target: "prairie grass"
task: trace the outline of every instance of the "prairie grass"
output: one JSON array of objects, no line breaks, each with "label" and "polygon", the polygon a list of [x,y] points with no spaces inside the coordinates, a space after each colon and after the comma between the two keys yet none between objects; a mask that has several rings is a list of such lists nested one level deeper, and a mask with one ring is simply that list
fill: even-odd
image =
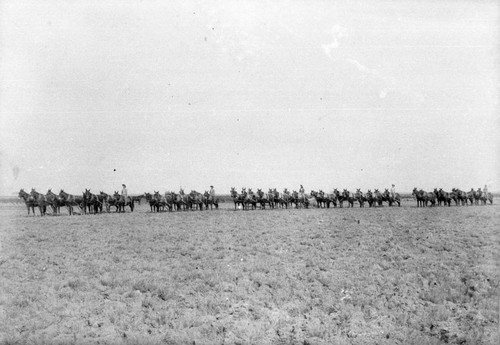
[{"label": "prairie grass", "polygon": [[322,344],[500,344],[498,299],[500,278],[499,261],[500,240],[498,235],[500,208],[496,206],[419,209],[405,204],[402,208],[361,209],[259,210],[251,212],[213,211],[152,214],[145,205],[132,214],[106,214],[94,216],[26,217],[23,208],[0,208],[0,216],[7,221],[0,231],[0,344]]}]

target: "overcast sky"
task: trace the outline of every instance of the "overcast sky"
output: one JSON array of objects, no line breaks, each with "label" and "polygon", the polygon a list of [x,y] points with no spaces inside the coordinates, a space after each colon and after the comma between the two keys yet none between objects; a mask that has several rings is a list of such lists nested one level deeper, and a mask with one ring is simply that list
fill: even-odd
[{"label": "overcast sky", "polygon": [[410,191],[415,187],[431,190],[435,187],[467,189],[489,185],[490,190],[500,190],[500,92],[499,5],[497,1],[238,1],[30,1],[0,1],[0,61],[1,171],[0,196],[19,192],[19,188],[79,193],[83,190],[114,192],[126,182],[130,193],[190,189],[205,191],[212,183],[218,193],[228,193],[231,187],[297,189],[301,183],[306,189],[361,188],[385,188],[394,183],[399,191]]}]

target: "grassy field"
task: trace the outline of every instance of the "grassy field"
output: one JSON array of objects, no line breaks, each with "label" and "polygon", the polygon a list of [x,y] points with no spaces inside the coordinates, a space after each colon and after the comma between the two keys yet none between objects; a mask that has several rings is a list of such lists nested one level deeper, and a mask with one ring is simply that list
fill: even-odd
[{"label": "grassy field", "polygon": [[416,208],[412,200],[399,208],[307,209],[236,211],[226,209],[198,212],[150,213],[147,205],[140,205],[133,213],[51,217],[28,217],[24,205],[0,205],[0,344],[442,344],[499,344],[500,206]]}]

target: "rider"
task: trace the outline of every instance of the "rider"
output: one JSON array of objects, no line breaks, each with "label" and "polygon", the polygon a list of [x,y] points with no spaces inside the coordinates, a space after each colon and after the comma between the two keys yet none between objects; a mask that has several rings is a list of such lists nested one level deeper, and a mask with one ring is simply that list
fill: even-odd
[{"label": "rider", "polygon": [[126,200],[128,196],[128,194],[127,189],[125,184],[122,184],[122,188],[123,187],[121,192],[121,196],[122,196],[124,202],[126,202]]},{"label": "rider", "polygon": [[212,184],[210,187],[210,192],[209,190],[210,196],[211,201],[214,201],[215,199],[215,192],[214,187]]},{"label": "rider", "polygon": [[486,183],[483,189],[483,194],[486,199],[488,197],[487,193],[488,195],[488,189]]},{"label": "rider", "polygon": [[304,202],[305,198],[305,193],[304,195],[305,191],[303,186],[302,184],[300,185],[299,194],[300,197]]},{"label": "rider", "polygon": [[390,190],[391,196],[393,198],[395,198],[396,190],[395,191],[395,186],[393,183],[392,186]]}]

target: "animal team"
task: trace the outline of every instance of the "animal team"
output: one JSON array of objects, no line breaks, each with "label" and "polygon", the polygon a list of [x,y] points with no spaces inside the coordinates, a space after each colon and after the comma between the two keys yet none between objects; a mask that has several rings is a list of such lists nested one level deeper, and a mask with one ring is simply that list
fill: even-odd
[{"label": "animal team", "polygon": [[[115,191],[113,195],[102,192],[94,195],[88,188],[80,195],[72,195],[61,190],[59,194],[54,194],[50,188],[46,194],[39,193],[33,188],[29,194],[21,189],[18,195],[25,201],[29,216],[31,210],[34,215],[37,206],[41,215],[45,215],[49,206],[52,210],[52,214],[60,214],[60,207],[67,207],[69,215],[74,214],[74,208],[78,207],[81,213],[101,213],[105,210],[110,213],[111,207],[115,207],[117,212],[125,212],[126,206],[133,212],[135,203],[140,203],[144,197],[149,204],[152,212],[168,211],[176,210],[209,209],[218,208],[219,202],[213,186],[203,194],[193,190],[187,195],[181,187],[179,193],[167,192],[162,195],[158,191],[137,196],[129,196],[126,185],[122,184],[122,192]],[[373,192],[369,189],[365,195],[359,188],[353,193],[345,189],[341,192],[335,188],[332,193],[326,193],[322,190],[316,191],[312,190],[308,196],[305,192],[304,188],[301,184],[298,191],[288,191],[287,187],[281,193],[275,189],[269,189],[267,193],[259,189],[254,193],[251,188],[243,188],[239,194],[233,186],[230,193],[235,209],[255,209],[259,206],[263,209],[267,207],[274,208],[302,207],[306,208],[314,203],[319,208],[342,207],[345,201],[350,208],[357,202],[363,208],[366,202],[369,207],[382,206],[385,201],[390,206],[401,206],[401,196],[396,192],[394,183],[391,188],[381,192],[376,188]],[[417,202],[417,207],[444,205],[451,206],[452,202],[456,205],[473,205],[493,203],[493,197],[485,185],[483,189],[479,188],[465,192],[455,188],[450,192],[435,188],[431,193],[414,188],[412,194]]]}]

